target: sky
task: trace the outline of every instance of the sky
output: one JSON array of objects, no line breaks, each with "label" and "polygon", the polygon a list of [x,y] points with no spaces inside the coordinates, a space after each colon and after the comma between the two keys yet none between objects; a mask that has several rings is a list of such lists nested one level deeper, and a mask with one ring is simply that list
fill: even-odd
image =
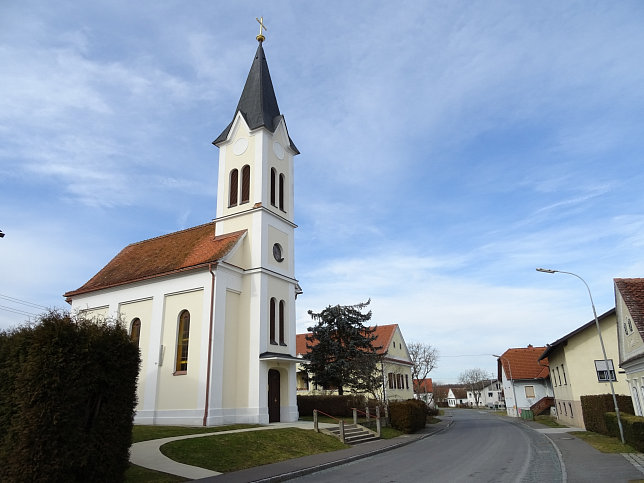
[{"label": "sky", "polygon": [[587,280],[599,315],[614,307],[613,278],[644,276],[644,62],[644,3],[637,1],[606,2],[426,1],[374,2],[142,1],[0,2],[0,231],[0,331],[21,323],[49,308],[68,308],[61,294],[81,286],[128,244],[211,221],[215,217],[218,150],[211,144],[232,118],[257,46],[258,17],[262,15],[267,29],[264,47],[280,109],[300,154],[295,159],[296,276],[305,292],[297,299],[297,332],[313,325],[307,310],[319,311],[329,305],[359,303],[370,299],[373,324],[399,324],[406,341],[430,344],[442,354],[431,376],[435,382],[454,383],[462,372],[473,367],[496,373],[496,355],[512,347],[541,346],[552,342],[592,319],[590,300],[583,284],[570,275],[537,273],[535,267],[548,267],[575,273]]}]

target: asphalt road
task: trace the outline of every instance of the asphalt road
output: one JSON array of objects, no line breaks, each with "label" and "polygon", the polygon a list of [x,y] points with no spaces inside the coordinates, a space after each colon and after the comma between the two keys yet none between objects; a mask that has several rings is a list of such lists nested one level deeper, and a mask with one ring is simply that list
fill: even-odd
[{"label": "asphalt road", "polygon": [[565,481],[556,449],[547,437],[524,426],[490,414],[486,411],[468,410],[448,411],[445,416],[453,419],[453,423],[448,430],[404,447],[293,480],[304,482],[457,482],[462,481],[485,482],[546,482],[553,483]]}]

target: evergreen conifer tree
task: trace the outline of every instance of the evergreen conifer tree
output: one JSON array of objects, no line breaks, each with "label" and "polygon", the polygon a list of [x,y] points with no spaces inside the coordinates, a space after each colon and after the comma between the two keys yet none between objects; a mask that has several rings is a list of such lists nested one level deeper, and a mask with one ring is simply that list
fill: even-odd
[{"label": "evergreen conifer tree", "polygon": [[308,353],[304,357],[309,360],[309,370],[313,375],[313,380],[316,384],[325,388],[336,388],[341,396],[345,387],[356,392],[367,392],[375,395],[383,380],[377,365],[380,358],[378,351],[382,347],[374,347],[376,328],[363,325],[370,320],[372,315],[371,311],[365,314],[361,312],[369,305],[369,301],[349,306],[329,306],[320,313],[308,312],[317,325],[306,329],[311,333],[306,336]]}]

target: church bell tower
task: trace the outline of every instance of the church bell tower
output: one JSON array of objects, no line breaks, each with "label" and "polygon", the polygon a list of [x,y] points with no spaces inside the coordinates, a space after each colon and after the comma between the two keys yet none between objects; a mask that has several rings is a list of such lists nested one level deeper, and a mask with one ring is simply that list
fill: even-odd
[{"label": "church bell tower", "polygon": [[220,235],[245,230],[246,234],[239,257],[233,262],[234,269],[243,271],[242,303],[247,309],[241,311],[235,322],[240,328],[236,344],[239,350],[249,354],[249,380],[259,380],[256,390],[251,389],[248,407],[257,407],[266,417],[258,422],[288,421],[297,420],[296,385],[296,350],[295,297],[301,291],[294,275],[294,191],[293,177],[294,158],[299,152],[289,135],[284,117],[279,110],[263,47],[265,38],[262,32],[263,24],[260,19],[259,43],[243,90],[231,122],[213,142],[219,149],[219,167],[215,234]]}]

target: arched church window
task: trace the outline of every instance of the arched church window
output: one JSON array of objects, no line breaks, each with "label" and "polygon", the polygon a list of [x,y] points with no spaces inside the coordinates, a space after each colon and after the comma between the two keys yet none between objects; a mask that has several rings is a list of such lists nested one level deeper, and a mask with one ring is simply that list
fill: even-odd
[{"label": "arched church window", "polygon": [[177,339],[176,361],[175,374],[180,373],[184,373],[187,371],[188,361],[189,332],[190,328],[190,312],[184,309],[179,316],[179,321]]},{"label": "arched church window", "polygon": [[136,343],[138,347],[140,338],[141,322],[139,318],[134,318],[131,323],[130,337],[131,341]]},{"label": "arched church window", "polygon": [[245,165],[242,169],[241,173],[242,177],[241,186],[241,204],[248,203],[250,199],[250,165]]},{"label": "arched church window", "polygon": [[238,202],[238,170],[234,169],[230,172],[229,191],[229,207],[236,206]]},{"label": "arched church window", "polygon": [[279,308],[279,341],[280,345],[286,345],[285,340],[285,301],[280,299]]},{"label": "arched church window", "polygon": [[284,191],[285,179],[284,174],[280,174],[279,177],[279,209],[283,211],[285,211],[284,198]]},{"label": "arched church window", "polygon": [[270,190],[270,202],[272,206],[276,206],[276,172],[275,168],[271,168]]},{"label": "arched church window", "polygon": [[270,343],[275,345],[277,344],[275,336],[276,328],[276,301],[275,297],[270,299],[269,316],[269,329]]}]

